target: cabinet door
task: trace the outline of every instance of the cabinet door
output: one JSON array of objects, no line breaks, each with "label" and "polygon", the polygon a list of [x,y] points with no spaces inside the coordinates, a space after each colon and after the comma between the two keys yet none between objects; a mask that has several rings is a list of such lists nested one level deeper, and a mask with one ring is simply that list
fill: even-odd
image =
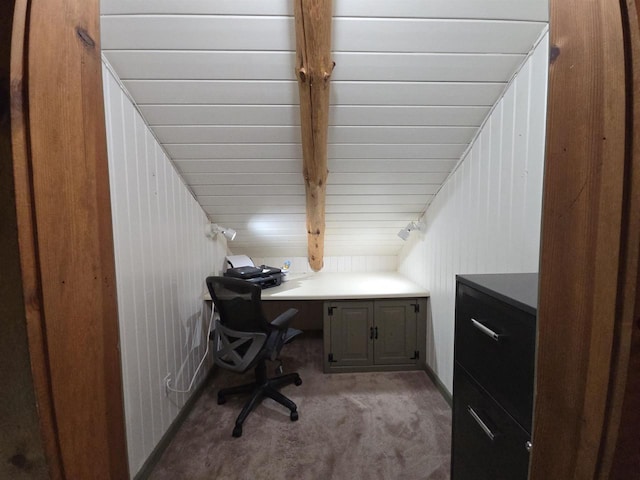
[{"label": "cabinet door", "polygon": [[417,348],[417,315],[416,308],[417,302],[413,300],[376,300],[375,305],[374,346],[374,364],[383,365],[414,364],[418,361]]},{"label": "cabinet door", "polygon": [[326,317],[325,328],[329,326],[329,351],[325,353],[328,357],[324,360],[330,362],[329,366],[337,367],[344,366],[366,366],[372,364],[373,354],[373,302],[332,302],[328,307],[330,311]]}]

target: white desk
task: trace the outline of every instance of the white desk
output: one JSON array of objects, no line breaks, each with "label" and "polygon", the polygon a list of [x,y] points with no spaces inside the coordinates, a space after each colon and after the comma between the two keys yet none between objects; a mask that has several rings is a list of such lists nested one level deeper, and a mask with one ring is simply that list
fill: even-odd
[{"label": "white desk", "polygon": [[380,298],[424,297],[429,297],[429,292],[398,273],[392,272],[354,273],[333,273],[320,272],[300,275],[294,274],[279,286],[266,289],[262,291],[262,300],[330,300]]},{"label": "white desk", "polygon": [[[397,272],[341,273],[320,272],[305,274],[292,274],[279,286],[261,290],[262,308],[267,319],[273,319],[290,307],[299,310],[291,326],[306,331],[323,331],[324,343],[326,352],[333,352],[332,338],[325,324],[324,314],[327,310],[327,302],[340,301],[348,305],[350,300],[368,300],[357,304],[370,303],[372,308],[366,309],[371,316],[362,331],[363,322],[357,322],[357,327],[343,346],[346,350],[345,358],[363,345],[368,345],[365,365],[334,362],[323,354],[325,372],[334,371],[369,371],[423,369],[426,352],[427,299],[429,292]],[[373,344],[374,319],[373,304],[381,299],[380,305],[386,304],[415,305],[414,322],[401,320],[395,328],[389,321],[380,323],[380,331],[387,332],[386,339],[394,338],[394,348],[399,349],[403,354],[409,351],[414,353],[412,358],[409,353],[403,361],[398,359],[397,351],[392,352],[395,357],[390,361],[386,357],[380,361],[372,356],[374,351]],[[414,342],[410,348],[398,347],[398,342]],[[362,341],[356,338],[361,332],[365,332]],[[358,351],[354,354],[358,357],[362,352]],[[378,325],[375,329],[377,339]],[[417,355],[421,350],[422,356]],[[205,299],[210,300],[208,294]]]},{"label": "white desk", "polygon": [[[287,280],[280,285],[262,290],[261,300],[330,300],[353,299],[426,297],[430,295],[428,290],[424,289],[400,274],[395,272],[348,273],[319,272],[304,274],[289,274]],[[207,291],[203,299],[211,301],[211,297]]]}]

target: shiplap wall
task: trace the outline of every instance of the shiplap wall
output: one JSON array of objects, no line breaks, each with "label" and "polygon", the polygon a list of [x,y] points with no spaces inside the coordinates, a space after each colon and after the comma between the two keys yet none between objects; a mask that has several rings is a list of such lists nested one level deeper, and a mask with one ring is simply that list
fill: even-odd
[{"label": "shiplap wall", "polygon": [[399,271],[431,291],[431,321],[427,336],[428,363],[448,389],[452,391],[455,292],[455,274],[538,272],[545,131],[549,36],[545,36],[524,65],[490,116],[460,166],[439,191],[426,213],[426,233],[413,234],[399,255]]},{"label": "shiplap wall", "polygon": [[[397,270],[397,256],[393,255],[385,256],[371,256],[364,255],[360,256],[334,256],[324,257],[324,266],[322,272],[394,272]],[[266,265],[280,268],[287,260],[291,262],[289,273],[308,273],[312,271],[309,265],[307,257],[251,257],[256,265]]]},{"label": "shiplap wall", "polygon": [[[130,471],[132,476],[137,473],[188,398],[188,394],[165,394],[164,379],[169,372],[176,388],[185,389],[205,350],[207,320],[203,306],[204,279],[207,275],[220,272],[227,247],[222,236],[215,242],[204,237],[204,229],[208,217],[186,188],[139,114],[114,77],[105,65],[103,73],[116,265],[116,272],[126,426]],[[197,381],[201,381],[208,368],[202,368]]]},{"label": "shiplap wall", "polygon": [[[396,255],[403,245],[396,232],[423,212],[468,145],[517,68],[548,24],[548,0],[351,0],[333,2],[332,57],[336,63],[330,91],[327,200],[324,255]],[[301,169],[299,94],[294,72],[295,46],[293,9],[291,0],[101,0],[101,30],[103,51],[212,221],[238,230],[235,244],[253,256],[305,256],[307,249],[304,184]]]}]

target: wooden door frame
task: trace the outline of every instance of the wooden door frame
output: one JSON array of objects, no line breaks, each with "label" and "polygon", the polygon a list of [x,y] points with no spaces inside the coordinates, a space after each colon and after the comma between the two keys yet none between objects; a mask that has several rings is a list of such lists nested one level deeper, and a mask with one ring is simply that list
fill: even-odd
[{"label": "wooden door frame", "polygon": [[[638,316],[638,251],[640,224],[638,217],[638,124],[637,35],[637,13],[632,0],[551,0],[551,65],[541,253],[540,324],[531,478],[606,478],[622,464],[629,442],[624,429],[635,406],[629,387],[636,384],[628,361],[637,359],[638,331],[633,322]],[[17,212],[34,385],[39,399],[41,428],[52,478],[88,478],[87,472],[107,478],[127,478],[127,468],[115,290],[115,281],[101,76],[98,0],[16,0],[23,21],[14,23],[12,74],[12,99]]]},{"label": "wooden door frame", "polygon": [[43,443],[51,478],[101,478],[118,480],[129,477],[126,446],[115,280],[115,269],[102,82],[98,0],[16,0],[11,47],[11,122],[17,225],[28,340]]},{"label": "wooden door frame", "polygon": [[[551,0],[549,100],[542,222],[535,405],[530,480],[615,478],[638,458],[639,439],[618,435],[621,417],[635,410],[628,386],[639,373],[629,368],[634,321],[640,312],[637,307],[640,237],[640,179],[638,87],[638,24],[634,0]],[[635,459],[620,454],[627,448],[635,449]]]}]

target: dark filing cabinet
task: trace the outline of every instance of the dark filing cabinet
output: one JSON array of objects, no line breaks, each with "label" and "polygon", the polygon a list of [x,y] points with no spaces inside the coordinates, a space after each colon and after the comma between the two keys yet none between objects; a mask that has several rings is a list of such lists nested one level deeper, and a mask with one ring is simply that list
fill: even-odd
[{"label": "dark filing cabinet", "polygon": [[452,466],[452,480],[527,480],[528,471],[533,405],[534,369],[538,274],[485,274],[457,276],[456,299],[453,398]]}]

